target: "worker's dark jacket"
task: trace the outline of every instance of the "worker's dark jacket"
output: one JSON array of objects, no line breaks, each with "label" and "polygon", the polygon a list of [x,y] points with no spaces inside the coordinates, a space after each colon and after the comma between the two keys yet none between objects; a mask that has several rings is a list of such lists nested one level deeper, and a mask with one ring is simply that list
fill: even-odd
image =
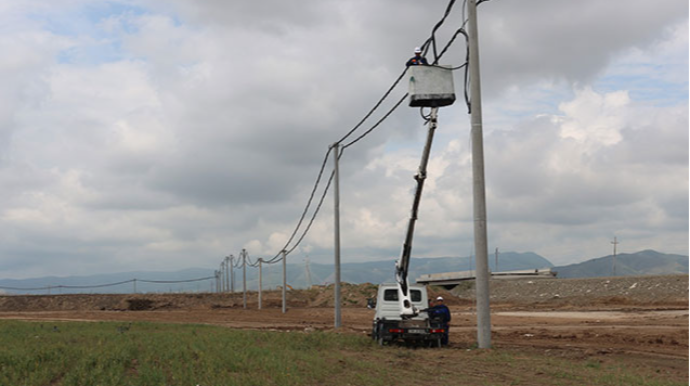
[{"label": "worker's dark jacket", "polygon": [[447,346],[449,342],[449,323],[451,319],[451,314],[447,306],[441,304],[430,308],[426,310],[428,314],[431,319],[438,319],[441,321],[442,327],[444,331],[442,335],[441,342],[442,346]]},{"label": "worker's dark jacket", "polygon": [[406,66],[419,65],[428,65],[427,59],[425,57],[421,56],[414,56],[416,57],[412,57],[406,64]]},{"label": "worker's dark jacket", "polygon": [[442,305],[437,305],[428,309],[427,312],[430,318],[437,318],[442,321],[444,325],[448,325],[451,319],[451,314],[447,306],[440,304]]}]

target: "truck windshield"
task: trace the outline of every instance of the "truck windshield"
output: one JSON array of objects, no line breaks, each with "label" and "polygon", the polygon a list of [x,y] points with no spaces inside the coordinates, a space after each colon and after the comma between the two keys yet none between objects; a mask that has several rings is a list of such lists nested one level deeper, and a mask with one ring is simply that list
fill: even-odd
[{"label": "truck windshield", "polygon": [[[384,292],[384,301],[399,301],[397,289],[386,289]],[[412,301],[415,302],[420,302],[422,299],[422,295],[420,290],[416,290],[412,289],[411,291],[410,289],[410,296]]]}]

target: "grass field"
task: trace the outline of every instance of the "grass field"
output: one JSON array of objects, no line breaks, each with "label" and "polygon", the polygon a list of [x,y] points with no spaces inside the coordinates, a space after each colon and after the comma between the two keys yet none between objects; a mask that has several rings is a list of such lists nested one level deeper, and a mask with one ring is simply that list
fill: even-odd
[{"label": "grass field", "polygon": [[0,321],[0,385],[97,385],[101,386],[114,385],[200,385],[205,386],[238,385],[424,385],[433,383],[447,385],[621,385],[659,386],[687,384],[687,380],[674,379],[651,367],[626,368],[594,361],[552,357],[547,355],[504,350],[412,349],[397,347],[378,347],[366,336],[320,332],[281,332],[234,330],[215,326],[143,323],[126,324],[107,322],[42,322]]}]

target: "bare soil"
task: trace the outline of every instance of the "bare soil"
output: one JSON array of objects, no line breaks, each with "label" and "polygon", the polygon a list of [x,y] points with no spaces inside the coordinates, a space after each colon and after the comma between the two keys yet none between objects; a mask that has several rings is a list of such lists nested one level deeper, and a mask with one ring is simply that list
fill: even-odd
[{"label": "bare soil", "polygon": [[[688,378],[688,275],[586,279],[496,280],[491,283],[492,299],[492,342],[494,349],[532,353],[627,366],[652,371],[682,382]],[[288,331],[332,330],[334,322],[333,287],[287,291],[287,313],[281,313],[281,291],[263,291],[262,296],[262,310],[257,309],[258,293],[248,293],[246,310],[242,294],[173,294],[10,296],[0,296],[0,318],[25,320],[140,321],[183,323],[206,323],[234,328]],[[431,354],[429,358],[452,362],[454,355],[464,355],[476,343],[476,319],[472,285],[463,285],[450,292],[437,286],[429,289],[433,296],[443,295],[452,312],[450,349]],[[369,334],[374,311],[366,309],[366,299],[375,295],[376,285],[347,285],[342,286],[342,327],[340,333]]]}]

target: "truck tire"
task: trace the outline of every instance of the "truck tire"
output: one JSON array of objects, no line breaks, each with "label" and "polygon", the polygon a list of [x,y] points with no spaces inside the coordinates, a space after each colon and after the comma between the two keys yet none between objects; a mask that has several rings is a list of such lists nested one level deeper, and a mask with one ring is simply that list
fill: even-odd
[{"label": "truck tire", "polygon": [[378,327],[376,333],[376,338],[377,343],[379,346],[383,346],[387,343],[385,339],[384,338],[383,330],[383,326],[381,325],[376,326]]},{"label": "truck tire", "polygon": [[384,346],[386,342],[385,341],[382,335],[377,338],[377,342],[379,346]]},{"label": "truck tire", "polygon": [[439,338],[436,338],[429,341],[429,347],[432,348],[441,348],[442,346],[442,340],[439,336]]}]

